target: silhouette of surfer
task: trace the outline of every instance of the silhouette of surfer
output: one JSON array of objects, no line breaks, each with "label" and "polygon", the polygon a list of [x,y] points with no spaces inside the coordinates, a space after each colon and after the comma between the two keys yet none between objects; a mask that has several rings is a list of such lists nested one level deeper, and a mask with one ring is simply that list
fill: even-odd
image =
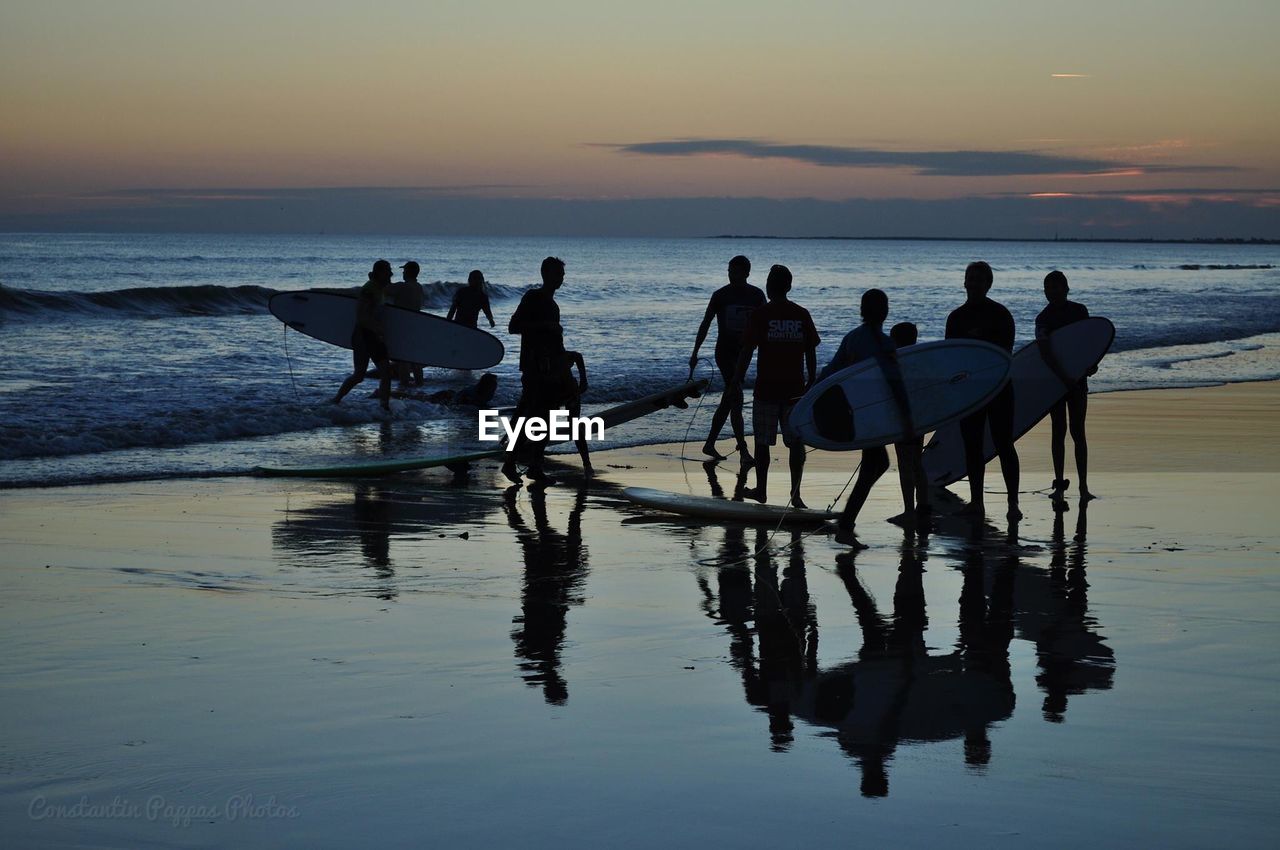
[{"label": "silhouette of surfer", "polygon": [[729,283],[713,293],[699,328],[689,361],[690,377],[696,367],[699,351],[707,336],[713,319],[717,322],[715,360],[726,386],[712,419],[710,430],[702,452],[717,460],[724,459],[715,446],[726,419],[730,421],[737,447],[743,463],[753,462],[745,441],[741,386],[731,387],[739,357],[744,332],[751,312],[766,303],[765,294],[747,282],[751,267],[749,259],[739,254],[730,260],[728,266]]},{"label": "silhouette of surfer", "polygon": [[[557,257],[546,257],[541,266],[542,286],[526,292],[509,322],[509,333],[521,335],[521,349],[519,367],[521,372],[522,392],[517,408],[517,416],[548,418],[551,410],[562,407],[564,399],[564,366],[566,354],[564,347],[559,307],[555,300],[555,293],[563,285],[566,265]],[[509,448],[501,473],[514,483],[522,483],[516,464],[518,453],[525,449],[528,453],[528,466],[525,474],[541,487],[553,483],[543,470],[543,458],[547,440],[529,441],[522,433]]]},{"label": "silhouette of surfer", "polygon": [[[818,381],[869,358],[875,358],[880,363],[899,409],[907,433],[914,436],[915,428],[893,341],[882,329],[889,310],[888,296],[879,289],[870,289],[863,293],[860,307],[862,323],[844,337],[835,355],[818,377]],[[889,468],[888,452],[882,445],[863,449],[857,480],[837,523],[836,542],[862,549],[854,531],[856,520],[874,484]]]},{"label": "silhouette of surfer", "polygon": [[[425,293],[418,279],[420,267],[416,261],[409,261],[402,265],[402,280],[390,285],[389,300],[395,306],[420,312],[424,305]],[[420,364],[396,363],[397,378],[403,390],[411,380],[417,386],[423,386],[423,369]]]},{"label": "silhouette of surfer", "polygon": [[352,334],[353,372],[342,384],[332,400],[334,404],[340,403],[344,396],[364,379],[369,361],[373,361],[379,372],[379,395],[381,407],[389,411],[390,388],[392,373],[384,336],[384,331],[380,311],[386,302],[392,276],[392,267],[388,261],[381,259],[374,263],[367,282],[362,286],[357,299],[356,319]]},{"label": "silhouette of surfer", "polygon": [[486,281],[481,270],[474,270],[469,273],[467,286],[458,289],[454,294],[450,308],[446,316],[447,319],[471,328],[477,328],[479,315],[482,311],[488,320],[490,328],[494,327],[495,323],[486,289]]},{"label": "silhouette of surfer", "polygon": [[[1088,450],[1085,428],[1088,391],[1087,377],[1074,381],[1068,376],[1055,356],[1049,343],[1050,335],[1057,330],[1089,317],[1088,309],[1082,304],[1068,300],[1069,286],[1065,274],[1055,269],[1044,278],[1044,294],[1049,304],[1035,317],[1035,332],[1042,358],[1066,388],[1066,395],[1050,409],[1051,431],[1051,450],[1055,476],[1052,487],[1054,499],[1062,498],[1070,482],[1064,478],[1065,442],[1068,425],[1073,443],[1081,500],[1087,500],[1094,498],[1087,485]],[[1096,373],[1096,365],[1088,374]]]},{"label": "silhouette of surfer", "polygon": [[[1013,434],[1014,398],[1012,383],[1007,383],[991,402],[975,413],[961,419],[960,426],[965,449],[966,471],[969,480],[971,499],[964,512],[980,514],[985,510],[983,489],[985,474],[984,441],[988,427],[999,458],[1008,496],[1008,518],[1015,520],[1023,516],[1018,506],[1019,462]],[[971,339],[985,341],[1012,353],[1015,336],[1015,325],[1011,314],[1005,307],[987,296],[993,282],[993,273],[990,265],[982,261],[969,263],[965,271],[964,285],[967,293],[967,301],[951,312],[946,323],[945,339]]]},{"label": "silhouette of surfer", "polygon": [[804,443],[788,434],[787,421],[791,409],[813,382],[816,371],[816,351],[820,338],[808,310],[786,298],[792,287],[793,275],[786,266],[773,265],[768,275],[766,285],[768,303],[755,309],[748,320],[731,385],[739,392],[754,352],[759,349],[752,418],[755,446],[756,488],[742,490],[742,496],[763,503],[767,501],[767,480],[770,463],[770,447],[775,444],[780,429],[788,449],[791,480],[791,506],[801,509],[806,507],[800,493],[806,455]]},{"label": "silhouette of surfer", "polygon": [[[903,513],[888,520],[904,526],[912,526],[918,518],[931,512],[928,481],[924,471],[922,460],[923,436],[919,435],[894,444],[904,508]],[[897,351],[915,344],[919,338],[916,325],[910,322],[899,322],[891,328],[889,335]]]}]

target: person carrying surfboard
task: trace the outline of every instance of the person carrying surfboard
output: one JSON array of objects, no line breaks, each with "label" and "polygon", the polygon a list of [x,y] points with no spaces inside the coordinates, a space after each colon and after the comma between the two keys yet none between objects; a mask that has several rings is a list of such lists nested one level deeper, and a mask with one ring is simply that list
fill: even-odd
[{"label": "person carrying surfboard", "polygon": [[[1064,397],[1051,408],[1051,452],[1055,476],[1052,489],[1055,501],[1063,499],[1070,482],[1064,478],[1065,442],[1068,425],[1072,439],[1082,502],[1094,498],[1087,485],[1088,450],[1085,429],[1088,390],[1087,376],[1077,381],[1072,381],[1056,358],[1049,344],[1049,337],[1054,331],[1090,317],[1088,309],[1082,304],[1068,300],[1069,286],[1065,273],[1054,269],[1043,279],[1044,293],[1048,304],[1035,318],[1035,332],[1042,358],[1067,389]],[[1096,374],[1096,365],[1088,374]]]},{"label": "person carrying surfboard", "polygon": [[[564,381],[563,363],[565,354],[559,307],[555,300],[555,293],[562,286],[565,276],[565,264],[558,257],[546,257],[541,266],[542,286],[526,292],[509,321],[509,333],[521,335],[520,367],[523,392],[516,408],[518,416],[548,418],[551,410],[562,406]],[[526,475],[543,487],[553,483],[542,470],[546,440],[528,441],[521,433],[510,448],[500,471],[514,483],[521,483],[521,476],[516,466],[517,450],[528,448],[530,454]]]},{"label": "person carrying surfboard", "polygon": [[[1013,521],[1023,517],[1018,505],[1020,466],[1013,435],[1014,407],[1013,387],[1011,381],[982,409],[960,420],[960,427],[965,448],[966,471],[970,486],[971,502],[962,512],[981,515],[985,510],[983,489],[985,474],[984,452],[985,432],[988,427],[999,458],[1008,496],[1008,518]],[[966,267],[964,281],[967,297],[966,302],[949,314],[946,324],[945,339],[980,339],[1012,353],[1015,337],[1015,322],[1007,308],[986,296],[993,284],[993,273],[989,263],[977,260]]]},{"label": "person carrying surfboard", "polygon": [[364,380],[369,361],[373,361],[379,372],[379,399],[383,410],[390,410],[389,402],[392,373],[379,312],[386,302],[392,276],[392,267],[388,261],[381,259],[374,263],[367,282],[362,286],[357,300],[356,319],[351,338],[354,370],[340,387],[331,403],[338,404],[348,392]]},{"label": "person carrying surfboard", "polygon": [[[420,272],[420,265],[415,261],[409,261],[402,265],[402,280],[391,284],[389,291],[389,301],[396,306],[417,312],[422,310],[425,297],[424,290],[418,279]],[[411,379],[416,386],[422,386],[424,382],[423,368],[420,364],[397,363],[396,368],[400,389],[405,391]]]},{"label": "person carrying surfboard", "polygon": [[790,409],[812,384],[816,373],[816,351],[820,338],[809,311],[786,298],[792,287],[792,274],[786,266],[773,265],[765,283],[769,302],[751,312],[742,340],[741,350],[732,377],[732,386],[739,394],[754,352],[759,349],[752,418],[755,443],[756,488],[742,490],[741,496],[763,503],[767,501],[767,480],[770,463],[770,447],[775,444],[779,430],[783,430],[783,442],[788,447],[791,478],[791,505],[799,510],[806,507],[800,495],[806,452],[802,442],[789,436],[784,426]]},{"label": "person carrying surfboard", "polygon": [[[892,339],[883,330],[883,324],[889,314],[888,296],[881,290],[873,288],[863,292],[860,307],[862,323],[844,337],[835,355],[818,376],[817,381],[870,358],[879,361],[898,406],[907,435],[914,435],[915,429],[908,398]],[[835,541],[844,545],[861,548],[854,530],[857,518],[873,486],[889,468],[888,451],[883,445],[862,449],[857,480],[837,521]]]},{"label": "person carrying surfboard", "polygon": [[713,319],[717,324],[717,337],[714,360],[727,386],[712,418],[710,431],[702,450],[715,461],[724,459],[715,446],[726,419],[730,421],[742,462],[748,464],[753,462],[744,437],[743,402],[741,386],[731,387],[742,346],[742,338],[752,311],[766,303],[765,294],[747,282],[751,267],[749,259],[741,254],[730,259],[728,266],[729,283],[713,293],[697,333],[689,364],[691,379],[697,363],[699,351],[707,336]]}]

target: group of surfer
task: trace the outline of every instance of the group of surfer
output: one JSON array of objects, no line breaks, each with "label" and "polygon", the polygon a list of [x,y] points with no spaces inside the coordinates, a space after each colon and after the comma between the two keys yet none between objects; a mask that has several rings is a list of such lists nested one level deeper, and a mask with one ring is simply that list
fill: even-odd
[{"label": "group of surfer", "polygon": [[[402,387],[412,384],[420,386],[424,383],[422,367],[416,364],[394,363],[389,359],[380,309],[387,304],[415,311],[423,310],[425,293],[419,280],[420,266],[416,261],[409,261],[402,265],[402,281],[392,282],[393,273],[391,263],[382,258],[375,262],[357,297],[357,312],[351,340],[353,355],[353,372],[343,383],[332,400],[336,404],[365,379],[371,360],[378,370],[379,384],[378,396],[383,410],[389,410],[392,378],[398,378]],[[486,289],[486,282],[481,270],[473,270],[468,277],[468,284],[455,292],[446,319],[473,328],[477,327],[479,314],[483,311],[492,329],[495,324]]]},{"label": "group of surfer", "polygon": [[[800,491],[806,455],[805,446],[786,428],[790,410],[812,385],[836,372],[873,357],[881,364],[899,408],[908,438],[895,444],[904,509],[893,521],[909,525],[932,510],[921,459],[923,435],[916,433],[895,350],[915,344],[918,330],[911,322],[898,323],[887,335],[883,328],[889,312],[888,296],[878,288],[865,291],[861,298],[861,324],[845,335],[834,357],[820,373],[816,368],[816,349],[821,340],[809,312],[788,298],[794,276],[786,266],[771,266],[764,293],[747,282],[752,266],[745,256],[736,256],[728,262],[729,283],[711,295],[689,361],[691,375],[714,319],[718,328],[714,359],[726,385],[702,451],[714,460],[725,459],[715,445],[726,420],[730,423],[742,463],[756,466],[756,487],[742,490],[741,497],[766,502],[770,452],[780,432],[788,449],[791,477],[790,504],[803,509]],[[1064,398],[1051,409],[1051,432],[1055,498],[1061,499],[1069,483],[1063,477],[1066,430],[1070,422],[1082,499],[1093,498],[1087,487],[1087,447],[1084,424],[1087,402],[1087,379],[1072,380],[1058,362],[1047,344],[1049,333],[1089,316],[1085,306],[1068,300],[1068,282],[1062,271],[1052,271],[1043,282],[1048,304],[1036,319],[1036,335],[1045,361],[1064,386]],[[1009,519],[1018,520],[1019,461],[1015,445],[1013,384],[1007,383],[990,403],[960,421],[971,497],[966,512],[984,513],[985,434],[989,429],[1007,488]],[[1007,308],[987,296],[994,279],[990,264],[979,261],[967,265],[964,281],[967,299],[947,317],[945,338],[982,340],[1012,353],[1016,324]],[[856,519],[874,483],[890,468],[886,447],[863,449],[857,480],[837,523],[837,541],[854,546]],[[744,432],[742,383],[754,354],[758,360],[752,419],[756,455],[749,453]]]},{"label": "group of surfer", "polygon": [[[580,415],[580,396],[588,389],[586,365],[581,353],[565,349],[556,292],[564,281],[564,262],[556,257],[548,257],[541,263],[542,286],[526,292],[508,324],[509,333],[522,337],[520,364],[522,392],[517,408],[518,416],[548,418],[552,410],[566,410],[574,417]],[[398,377],[403,388],[412,377],[417,385],[422,385],[421,367],[390,361],[380,307],[388,304],[420,311],[425,297],[418,279],[420,264],[411,261],[402,266],[403,281],[392,283],[392,266],[387,260],[377,260],[357,297],[356,320],[352,333],[353,369],[331,401],[338,403],[366,377],[370,361],[376,366],[380,385],[376,393],[384,410],[389,410],[392,377]],[[482,311],[492,328],[496,325],[488,298],[485,277],[479,269],[471,271],[467,285],[455,291],[446,319],[475,329]],[[521,436],[509,449],[501,472],[516,484],[522,480],[517,459],[527,464],[525,473],[537,487],[553,483],[543,470],[545,441],[528,441]],[[446,389],[422,398],[427,402],[484,405],[492,399],[497,387],[496,376],[486,373],[475,386],[455,394]],[[586,439],[575,440],[587,476],[594,474]]]},{"label": "group of surfer", "polygon": [[[800,492],[807,450],[787,427],[789,412],[810,387],[827,376],[871,358],[880,362],[901,413],[906,437],[894,444],[905,511],[891,520],[907,526],[932,510],[921,457],[923,434],[916,433],[896,351],[916,343],[917,327],[905,321],[884,332],[890,301],[881,289],[868,289],[861,297],[861,323],[846,334],[832,359],[819,373],[815,354],[821,339],[809,311],[788,298],[794,278],[786,265],[771,266],[763,293],[749,282],[751,262],[741,254],[728,261],[728,283],[711,295],[688,362],[691,377],[713,321],[718,326],[714,360],[726,384],[702,450],[713,460],[725,460],[715,445],[727,420],[743,463],[756,469],[756,486],[742,490],[740,497],[766,503],[771,450],[780,434],[787,448],[791,478],[790,505],[804,508]],[[546,418],[555,409],[579,416],[581,394],[587,390],[586,365],[580,353],[566,349],[556,294],[565,279],[565,263],[549,256],[541,264],[542,285],[525,293],[507,325],[510,333],[521,337],[519,415]],[[1050,411],[1055,498],[1061,499],[1069,483],[1063,477],[1066,432],[1073,437],[1081,497],[1088,500],[1086,439],[1087,379],[1072,380],[1046,343],[1051,332],[1089,316],[1085,306],[1068,300],[1069,285],[1063,272],[1053,271],[1043,279],[1047,305],[1036,318],[1036,334],[1045,362],[1064,384],[1064,396]],[[365,377],[370,360],[379,367],[379,399],[388,408],[392,376],[421,383],[421,368],[389,362],[378,308],[386,303],[418,310],[424,301],[417,262],[405,263],[403,281],[393,284],[390,262],[378,260],[360,291],[352,340],[354,369],[333,400],[338,402]],[[1008,382],[991,402],[960,421],[971,498],[966,511],[984,513],[985,435],[989,429],[1007,489],[1009,519],[1018,520],[1019,460],[1015,446],[1013,386]],[[1007,308],[987,296],[994,279],[989,263],[969,263],[963,276],[967,299],[947,316],[945,338],[981,340],[1012,353],[1016,324]],[[854,525],[872,487],[891,465],[886,447],[863,448],[857,479],[837,523],[837,541],[855,544]],[[447,318],[474,328],[481,312],[495,326],[482,272],[476,270],[455,294]],[[519,461],[535,486],[551,483],[542,466],[545,444],[520,437],[508,453],[501,472],[511,481],[520,483]],[[749,452],[745,437],[742,385],[754,355],[757,362],[752,419],[755,453]],[[491,399],[497,381],[487,374],[473,394],[484,403]],[[577,445],[587,476],[593,471],[584,439]]]}]

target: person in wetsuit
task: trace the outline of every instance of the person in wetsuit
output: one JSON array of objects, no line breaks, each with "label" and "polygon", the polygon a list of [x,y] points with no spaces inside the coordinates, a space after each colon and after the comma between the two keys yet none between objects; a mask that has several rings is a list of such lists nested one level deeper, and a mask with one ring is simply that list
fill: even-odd
[{"label": "person in wetsuit", "polygon": [[364,379],[370,359],[374,362],[380,374],[379,395],[381,407],[389,411],[390,388],[392,373],[386,345],[380,311],[387,299],[392,276],[392,267],[387,260],[379,260],[374,263],[367,282],[362,286],[357,300],[356,319],[352,334],[353,372],[343,383],[332,400],[334,404],[340,403],[344,396]]},{"label": "person in wetsuit", "polygon": [[792,286],[793,275],[786,266],[774,265],[769,271],[766,287],[769,303],[754,310],[748,321],[732,382],[740,390],[754,351],[759,351],[753,401],[753,428],[756,452],[755,459],[757,487],[741,491],[741,496],[763,503],[767,500],[767,479],[770,462],[770,449],[781,429],[784,443],[788,447],[791,478],[790,503],[794,508],[805,508],[800,492],[806,455],[804,443],[790,435],[785,427],[791,409],[812,383],[816,372],[816,351],[820,338],[809,312],[786,297]]},{"label": "person in wetsuit", "polygon": [[[1044,278],[1044,292],[1048,304],[1037,316],[1035,322],[1035,334],[1043,359],[1066,388],[1066,395],[1050,409],[1051,431],[1051,451],[1055,477],[1053,484],[1053,499],[1063,499],[1070,482],[1064,478],[1065,442],[1068,424],[1073,443],[1081,499],[1087,501],[1094,498],[1087,485],[1088,450],[1085,430],[1088,390],[1087,377],[1074,381],[1067,375],[1049,345],[1049,337],[1054,331],[1089,317],[1089,310],[1082,304],[1068,300],[1069,286],[1065,274],[1055,269]],[[1096,372],[1096,367],[1089,374]]]},{"label": "person in wetsuit", "polygon": [[481,270],[474,270],[469,273],[467,286],[459,289],[455,293],[446,318],[447,319],[471,328],[477,328],[479,315],[482,311],[493,329],[495,323],[486,289],[486,282]]},{"label": "person in wetsuit", "polygon": [[702,451],[716,461],[724,459],[715,446],[726,419],[730,421],[742,463],[753,463],[744,438],[743,401],[741,386],[731,386],[740,354],[743,335],[751,312],[766,303],[765,294],[747,282],[751,267],[749,259],[739,254],[730,260],[728,266],[729,283],[713,293],[697,333],[694,347],[689,360],[690,377],[696,367],[699,351],[708,334],[712,321],[717,323],[715,361],[727,387],[712,418],[710,431]]},{"label": "person in wetsuit", "polygon": [[[1013,435],[1014,395],[1011,381],[985,407],[961,420],[960,427],[965,448],[966,472],[969,480],[971,500],[964,512],[979,514],[985,511],[983,489],[985,474],[984,441],[988,427],[999,458],[1008,496],[1008,519],[1016,520],[1022,517],[1018,504],[1020,468]],[[967,301],[948,315],[945,338],[982,340],[1012,353],[1015,336],[1015,322],[1007,308],[986,296],[994,282],[991,266],[981,260],[967,265],[964,281]]]},{"label": "person in wetsuit", "polygon": [[[542,286],[526,292],[509,322],[509,333],[521,335],[520,369],[523,393],[517,406],[517,416],[548,418],[551,410],[560,408],[564,399],[565,352],[559,307],[555,300],[555,294],[565,279],[565,263],[557,257],[546,257],[541,266]],[[542,486],[552,483],[542,469],[546,440],[533,442],[527,474],[534,482]],[[516,467],[517,452],[528,443],[521,435],[509,449],[501,472],[514,483],[521,483],[521,477]]]}]

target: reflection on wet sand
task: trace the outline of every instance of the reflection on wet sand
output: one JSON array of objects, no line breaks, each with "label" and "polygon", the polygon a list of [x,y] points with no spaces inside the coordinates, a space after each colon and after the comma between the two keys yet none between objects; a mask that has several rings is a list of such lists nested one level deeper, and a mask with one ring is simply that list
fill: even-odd
[{"label": "reflection on wet sand", "polygon": [[438,482],[425,486],[409,482],[359,482],[348,485],[350,492],[294,510],[287,510],[283,519],[272,525],[272,541],[283,562],[303,568],[332,568],[348,566],[356,553],[366,568],[373,570],[379,582],[372,595],[389,600],[397,595],[391,545],[393,538],[411,539],[426,533],[459,533],[458,528],[471,528],[501,507],[499,501],[488,488],[441,490]]},{"label": "reflection on wet sand", "polygon": [[[881,611],[859,574],[859,552],[837,555],[835,570],[853,606],[863,641],[855,660],[820,669],[817,659],[818,624],[805,573],[804,534],[792,531],[790,541],[770,540],[769,530],[727,526],[715,565],[715,589],[706,577],[699,577],[703,611],[730,634],[730,661],[741,675],[746,701],[768,715],[771,749],[784,751],[792,741],[794,718],[823,729],[861,769],[860,793],[872,797],[888,795],[890,762],[898,744],[962,740],[966,765],[981,770],[993,757],[989,728],[1011,716],[1016,704],[1009,647],[1015,635],[1036,644],[1042,669],[1036,680],[1045,693],[1045,718],[1060,721],[1068,695],[1110,687],[1114,661],[1087,612],[1085,570],[1085,514],[1081,512],[1072,544],[1063,541],[1062,514],[1058,514],[1048,572],[1023,561],[1026,554],[1042,551],[1021,542],[1016,523],[1001,531],[981,520],[942,517],[932,528],[906,532],[900,546],[891,613]],[[929,626],[924,579],[926,562],[957,569],[960,575],[956,642],[950,653],[930,654],[925,636]],[[776,561],[787,562],[779,583]]]},{"label": "reflection on wet sand", "polygon": [[588,552],[582,541],[582,516],[588,499],[585,486],[577,488],[564,534],[553,528],[548,519],[546,490],[529,490],[528,501],[533,514],[533,527],[528,525],[517,502],[518,486],[513,486],[504,493],[503,505],[510,527],[515,531],[524,562],[524,579],[521,596],[521,614],[513,619],[515,626],[511,634],[520,671],[528,686],[541,687],[547,704],[562,705],[568,701],[568,686],[561,674],[561,650],[565,640],[569,607],[584,602],[581,594],[588,572]]},{"label": "reflection on wet sand", "polygon": [[1092,690],[1106,690],[1112,687],[1115,661],[1113,651],[1095,631],[1098,622],[1088,614],[1086,566],[1088,501],[1079,503],[1073,539],[1068,542],[1065,537],[1065,503],[1055,512],[1049,572],[1033,570],[1020,582],[1016,602],[1016,620],[1018,637],[1035,643],[1040,671],[1036,681],[1044,693],[1043,714],[1049,722],[1064,722],[1069,696],[1080,695]]}]

